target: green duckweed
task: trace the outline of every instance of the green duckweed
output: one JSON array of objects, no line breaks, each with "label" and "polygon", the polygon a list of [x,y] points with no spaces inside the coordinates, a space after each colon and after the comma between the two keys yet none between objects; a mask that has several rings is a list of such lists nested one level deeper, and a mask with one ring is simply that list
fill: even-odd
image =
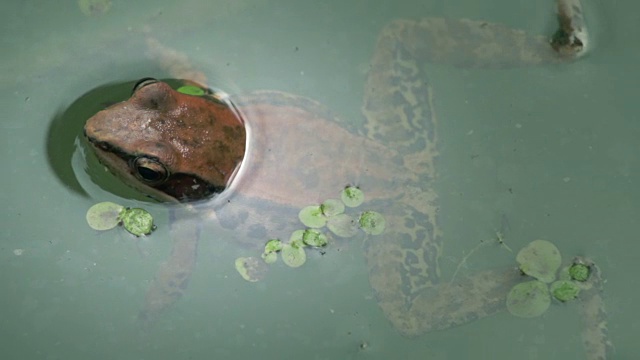
[{"label": "green duckweed", "polygon": [[151,214],[147,211],[141,208],[127,208],[121,212],[119,217],[125,229],[132,234],[136,236],[141,236],[150,234],[156,228],[153,222],[153,218]]},{"label": "green duckweed", "polygon": [[298,216],[300,221],[306,226],[312,228],[318,228],[322,227],[326,224],[327,218],[323,213],[321,205],[312,205],[304,208],[299,212]]},{"label": "green duckweed", "polygon": [[344,204],[348,207],[358,207],[363,203],[364,199],[364,195],[362,191],[358,188],[354,186],[348,186],[342,191],[341,195],[341,199]]},{"label": "green duckweed", "polygon": [[515,285],[508,294],[506,303],[508,311],[512,314],[519,317],[530,318],[539,316],[547,310],[551,303],[549,292],[547,286],[544,282],[537,280],[532,280]]},{"label": "green duckweed", "polygon": [[302,238],[302,242],[306,245],[314,247],[323,247],[327,245],[327,236],[323,233],[317,230],[313,229],[308,229],[303,232]]},{"label": "green duckweed", "polygon": [[383,216],[379,213],[374,211],[366,211],[361,214],[359,219],[359,223],[361,228],[367,233],[373,235],[377,235],[381,234],[384,230],[386,226],[386,221]]},{"label": "green duckweed", "polygon": [[125,209],[121,205],[110,202],[101,202],[90,207],[86,214],[86,220],[89,226],[93,229],[102,231],[111,229],[117,226],[120,221],[120,213]]},{"label": "green duckweed", "polygon": [[589,266],[580,263],[576,263],[569,267],[569,274],[572,279],[580,282],[584,282],[588,280],[590,274],[590,270]]},{"label": "green duckweed", "polygon": [[562,302],[566,302],[575,299],[578,295],[580,291],[580,287],[572,281],[560,280],[551,284],[550,289],[552,295],[558,300]]},{"label": "green duckweed", "polygon": [[537,279],[546,283],[550,283],[555,279],[556,273],[560,266],[562,261],[560,253],[556,246],[551,242],[544,240],[535,240],[519,251],[516,257],[516,261],[520,264],[520,268],[522,272]]},{"label": "green duckweed", "polygon": [[284,244],[281,254],[283,262],[288,266],[294,268],[302,266],[306,261],[306,254],[304,248],[304,243],[297,241],[295,241],[288,244]]},{"label": "green duckweed", "polygon": [[345,209],[345,205],[342,201],[335,199],[328,199],[323,202],[320,206],[321,211],[325,216],[329,218],[333,216],[338,215],[343,213]]}]

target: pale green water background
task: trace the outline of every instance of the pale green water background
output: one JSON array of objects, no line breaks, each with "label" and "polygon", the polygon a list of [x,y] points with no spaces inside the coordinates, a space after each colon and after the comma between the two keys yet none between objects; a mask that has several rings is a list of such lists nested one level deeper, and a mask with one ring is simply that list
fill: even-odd
[{"label": "pale green water background", "polygon": [[[297,271],[278,267],[264,283],[250,284],[239,278],[214,225],[201,242],[198,263],[187,294],[149,333],[141,333],[134,322],[150,280],[170,249],[166,217],[157,207],[159,231],[139,246],[121,231],[98,234],[85,226],[85,211],[93,202],[115,198],[99,191],[86,198],[67,188],[51,171],[45,145],[51,120],[85,92],[109,82],[163,75],[146,55],[141,30],[147,26],[165,45],[184,52],[205,71],[233,80],[235,89],[277,89],[307,95],[329,105],[344,118],[358,122],[366,66],[378,31],[392,18],[427,16],[465,17],[503,23],[533,32],[550,33],[554,26],[552,1],[339,1],[252,1],[115,2],[108,13],[90,18],[82,14],[76,2],[6,1],[1,12],[0,101],[3,111],[0,133],[2,176],[0,232],[0,348],[2,359],[490,359],[583,359],[578,334],[578,318],[575,306],[556,306],[540,319],[520,320],[505,313],[453,329],[411,339],[401,338],[387,322],[372,296],[359,243],[311,260]],[[517,250],[535,238],[554,241],[565,255],[582,254],[592,257],[604,270],[610,332],[618,359],[633,359],[640,351],[634,335],[640,332],[637,302],[640,204],[638,143],[640,126],[637,112],[640,10],[636,2],[584,0],[594,45],[589,57],[567,66],[487,71],[435,66],[429,75],[433,84],[442,144],[437,187],[441,197],[441,223],[445,233],[444,273],[450,275],[464,254],[502,228],[511,247]],[[496,246],[486,246],[468,260],[467,270],[511,264],[514,255]]]}]

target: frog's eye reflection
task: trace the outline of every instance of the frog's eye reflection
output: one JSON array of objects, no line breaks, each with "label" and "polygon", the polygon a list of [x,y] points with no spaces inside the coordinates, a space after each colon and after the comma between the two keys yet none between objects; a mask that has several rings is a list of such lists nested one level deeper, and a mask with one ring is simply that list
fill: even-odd
[{"label": "frog's eye reflection", "polygon": [[134,170],[136,177],[145,182],[151,184],[157,184],[162,182],[167,179],[168,175],[169,175],[167,170],[164,165],[153,159],[146,157],[138,157],[133,160],[131,165]]},{"label": "frog's eye reflection", "polygon": [[158,81],[157,79],[148,77],[147,77],[140,79],[134,86],[132,90],[132,94],[134,93],[145,86],[155,83],[159,82]]}]

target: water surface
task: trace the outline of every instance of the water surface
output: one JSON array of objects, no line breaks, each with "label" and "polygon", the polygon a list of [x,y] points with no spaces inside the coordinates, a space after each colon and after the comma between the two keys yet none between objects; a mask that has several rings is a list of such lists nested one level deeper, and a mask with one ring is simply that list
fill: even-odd
[{"label": "water surface", "polygon": [[[524,320],[505,314],[415,339],[405,339],[395,332],[377,306],[371,291],[359,243],[327,255],[314,257],[301,269],[276,268],[265,283],[245,283],[231,266],[235,248],[224,244],[228,234],[212,225],[206,228],[189,292],[153,329],[141,333],[134,321],[154,272],[170,251],[166,215],[161,206],[147,205],[157,213],[159,231],[140,244],[122,232],[95,233],[83,222],[86,209],[96,201],[115,200],[130,206],[138,203],[89,187],[84,195],[53,172],[47,143],[51,124],[82,95],[102,84],[164,74],[145,51],[145,31],[185,54],[213,79],[220,78],[228,88],[241,90],[276,89],[305,95],[322,101],[355,126],[362,123],[360,111],[365,73],[377,33],[387,21],[398,17],[439,16],[484,19],[542,34],[553,30],[553,6],[521,1],[459,2],[333,1],[304,6],[301,2],[260,0],[228,3],[223,1],[141,2],[114,1],[108,12],[87,17],[73,0],[62,4],[25,1],[7,3],[2,14],[0,97],[5,112],[0,131],[0,158],[4,168],[0,241],[1,345],[8,357],[26,359],[122,359],[289,358],[336,359],[374,358],[495,359],[582,358],[576,306],[556,306],[540,319]],[[576,63],[562,66],[500,70],[464,69],[438,65],[428,71],[433,87],[441,141],[440,176],[435,184],[441,200],[441,223],[445,233],[444,277],[450,276],[462,258],[482,240],[491,239],[497,230],[504,231],[510,247],[517,250],[538,237],[554,241],[565,255],[590,255],[604,270],[610,333],[621,359],[637,353],[640,349],[626,334],[637,333],[635,258],[639,250],[635,225],[640,214],[639,171],[635,73],[640,51],[633,45],[640,30],[637,5],[625,0],[609,3],[585,0],[585,9],[594,39],[593,52]],[[467,261],[465,271],[510,264],[514,256],[498,246],[485,246]]]}]

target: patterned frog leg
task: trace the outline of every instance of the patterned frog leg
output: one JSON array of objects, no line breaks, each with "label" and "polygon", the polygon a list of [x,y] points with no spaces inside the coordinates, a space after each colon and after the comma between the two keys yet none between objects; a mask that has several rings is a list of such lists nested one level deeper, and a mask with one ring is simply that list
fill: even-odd
[{"label": "patterned frog leg", "polygon": [[[581,8],[576,0],[559,0],[559,17],[561,30],[570,34],[570,40],[552,48],[544,36],[531,36],[521,31],[481,21],[426,18],[419,21],[397,20],[388,25],[379,36],[366,85],[363,112],[367,120],[365,134],[405,153],[404,161],[406,168],[420,176],[420,182],[402,184],[405,193],[396,203],[383,210],[388,221],[384,236],[367,240],[365,248],[371,283],[381,308],[397,330],[404,335],[413,336],[462,324],[504,310],[508,290],[520,280],[520,272],[516,268],[485,271],[458,280],[454,283],[441,282],[438,263],[442,247],[442,234],[437,224],[437,197],[430,183],[436,177],[435,160],[437,156],[437,118],[432,105],[432,91],[422,70],[422,63],[441,63],[472,67],[498,68],[563,62],[581,56],[586,50],[587,39]],[[605,359],[611,351],[611,344],[607,338],[600,272],[593,265],[592,289],[581,295],[585,330],[583,337],[588,359]],[[568,26],[567,18],[573,19]]]},{"label": "patterned frog leg", "polygon": [[603,297],[603,280],[600,268],[594,262],[589,259],[581,257],[576,257],[572,263],[580,263],[586,265],[590,268],[591,274],[586,284],[587,289],[580,292],[579,299],[581,303],[580,312],[583,323],[583,330],[581,335],[585,351],[589,360],[602,360],[613,357],[613,345],[608,336],[607,319],[605,305]]}]

